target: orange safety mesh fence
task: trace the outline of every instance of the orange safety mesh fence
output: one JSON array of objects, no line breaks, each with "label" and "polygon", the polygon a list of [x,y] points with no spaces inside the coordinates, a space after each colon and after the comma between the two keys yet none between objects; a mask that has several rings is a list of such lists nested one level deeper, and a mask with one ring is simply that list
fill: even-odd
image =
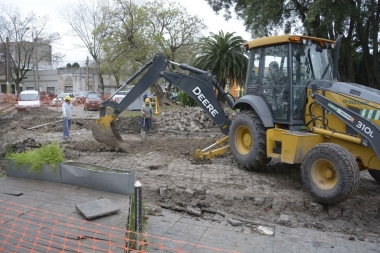
[{"label": "orange safety mesh fence", "polygon": [[28,206],[5,201],[0,199],[0,252],[102,252],[142,252],[174,252],[178,253],[195,252],[216,252],[220,253],[235,252],[218,248],[209,247],[161,237],[154,236],[147,234],[140,234],[118,227],[114,227],[85,220],[74,218]]}]

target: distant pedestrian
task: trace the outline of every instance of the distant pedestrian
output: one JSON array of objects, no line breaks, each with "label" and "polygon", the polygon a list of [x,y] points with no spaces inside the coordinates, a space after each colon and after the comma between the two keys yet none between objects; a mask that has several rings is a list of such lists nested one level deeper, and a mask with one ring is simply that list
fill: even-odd
[{"label": "distant pedestrian", "polygon": [[143,96],[143,101],[145,101],[148,96],[146,92],[145,92]]},{"label": "distant pedestrian", "polygon": [[144,132],[145,128],[149,134],[151,127],[151,120],[153,116],[153,110],[151,105],[150,104],[150,99],[148,98],[146,98],[141,110],[143,118],[141,122],[141,128]]},{"label": "distant pedestrian", "polygon": [[63,140],[67,140],[69,138],[71,125],[72,121],[72,114],[73,106],[71,103],[72,98],[70,96],[66,96],[62,105],[62,110],[63,128]]}]

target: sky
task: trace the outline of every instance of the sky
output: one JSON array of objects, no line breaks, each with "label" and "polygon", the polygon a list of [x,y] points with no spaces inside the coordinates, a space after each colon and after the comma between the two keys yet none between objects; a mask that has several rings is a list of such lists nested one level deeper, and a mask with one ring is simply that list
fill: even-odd
[{"label": "sky", "polygon": [[[15,5],[19,7],[24,14],[32,11],[42,16],[47,14],[50,18],[51,22],[50,26],[53,32],[59,32],[62,39],[56,43],[52,44],[52,53],[59,52],[66,55],[63,61],[59,66],[64,66],[68,63],[78,62],[81,66],[85,66],[85,62],[88,55],[90,62],[91,58],[86,48],[79,46],[83,44],[79,38],[70,35],[70,29],[69,25],[65,24],[60,15],[60,7],[64,6],[68,3],[76,1],[74,0],[33,0],[31,4],[30,0],[1,0],[1,4],[10,5]],[[222,14],[216,15],[215,13],[205,0],[171,0],[179,3],[186,8],[189,14],[196,15],[201,19],[202,19],[208,28],[204,33],[205,36],[209,35],[209,32],[218,33],[221,29],[225,32],[235,32],[235,35],[241,36],[246,40],[250,40],[250,34],[245,31],[243,21],[233,19],[226,22]]]}]

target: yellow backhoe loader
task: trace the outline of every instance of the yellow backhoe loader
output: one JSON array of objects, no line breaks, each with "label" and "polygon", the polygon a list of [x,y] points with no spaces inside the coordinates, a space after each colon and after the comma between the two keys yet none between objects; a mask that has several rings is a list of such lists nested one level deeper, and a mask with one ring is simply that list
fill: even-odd
[{"label": "yellow backhoe loader", "polygon": [[[94,138],[99,141],[117,147],[125,145],[116,129],[115,122],[118,114],[122,111],[159,78],[164,78],[178,87],[195,99],[226,136],[206,149],[196,151],[195,155],[200,158],[208,158],[230,151],[238,163],[250,170],[262,168],[274,158],[289,164],[301,164],[302,179],[311,196],[318,201],[329,204],[342,202],[354,193],[359,185],[360,171],[367,170],[377,182],[380,182],[380,91],[358,84],[340,82],[338,72],[339,47],[342,35],[335,41],[312,37],[293,35],[284,35],[262,38],[247,42],[243,46],[249,58],[249,62],[243,96],[236,101],[226,94],[211,73],[186,65],[168,61],[164,55],[158,54],[130,79],[127,84],[148,68],[150,68],[120,104],[105,101],[93,131]],[[229,106],[239,112],[232,122],[226,116],[215,95],[215,90],[224,97]],[[194,73],[190,75],[164,71],[169,63]],[[105,116],[105,109],[108,105],[114,108],[113,114]],[[213,149],[216,145],[229,141],[229,146]],[[333,62],[331,56],[331,50],[335,53]]]}]

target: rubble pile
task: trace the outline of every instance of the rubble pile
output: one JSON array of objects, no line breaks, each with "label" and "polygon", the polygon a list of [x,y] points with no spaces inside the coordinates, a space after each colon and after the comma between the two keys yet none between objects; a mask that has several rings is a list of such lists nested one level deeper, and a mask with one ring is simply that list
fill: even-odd
[{"label": "rubble pile", "polygon": [[[155,121],[160,125],[160,129],[164,131],[171,130],[178,131],[182,131],[197,132],[207,130],[214,130],[218,131],[217,127],[205,111],[200,107],[184,107],[186,108],[181,108],[162,113],[159,118]],[[236,115],[236,112],[229,110],[225,110],[226,115],[231,119]]]}]

